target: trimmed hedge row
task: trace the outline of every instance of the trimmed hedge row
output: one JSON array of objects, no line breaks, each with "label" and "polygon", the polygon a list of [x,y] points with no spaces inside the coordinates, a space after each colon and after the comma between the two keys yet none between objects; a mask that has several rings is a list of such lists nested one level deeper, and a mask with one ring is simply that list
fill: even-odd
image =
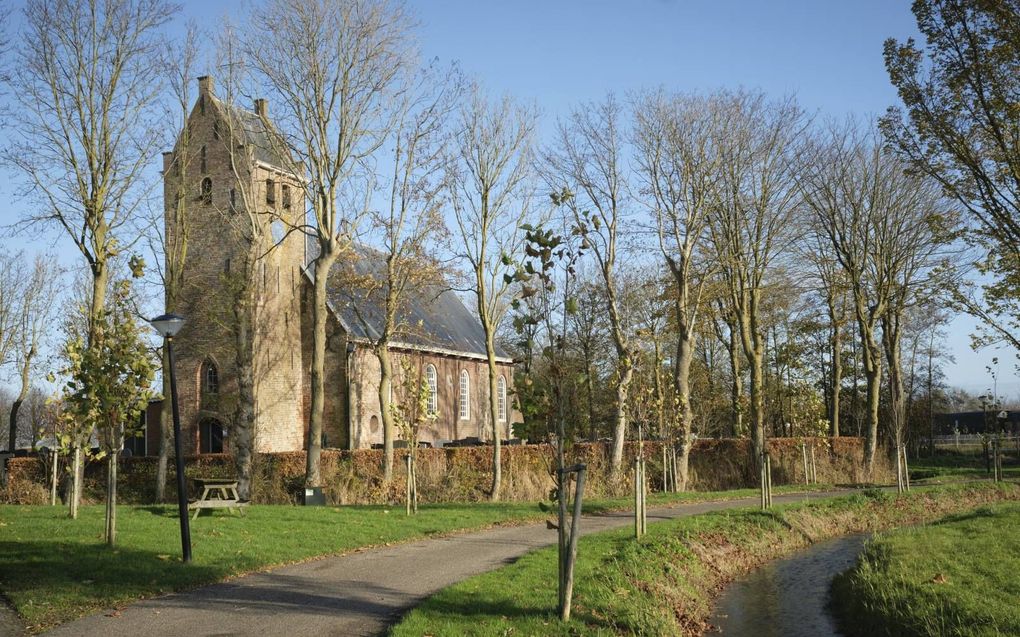
[{"label": "trimmed hedge row", "polygon": [[[484,446],[418,450],[419,498],[424,502],[485,500],[491,479],[492,447]],[[322,452],[322,478],[327,500],[338,505],[397,502],[403,497],[404,465],[399,449],[394,480],[386,486],[382,478],[382,450],[326,450]],[[825,483],[858,483],[864,481],[862,438],[770,439],[767,444],[773,463],[774,484],[804,483],[801,443],[814,447],[818,481]],[[690,455],[691,488],[695,490],[719,490],[756,486],[757,474],[750,457],[750,442],[745,439],[713,439],[696,441]],[[503,499],[532,501],[548,497],[553,484],[554,449],[549,445],[523,445],[502,447]],[[253,499],[259,503],[295,503],[304,480],[305,452],[258,454],[254,460]],[[608,444],[580,443],[571,447],[569,462],[585,462],[588,467],[586,496],[598,499],[630,493],[629,471],[618,481],[610,476]],[[27,456],[10,460],[8,482],[1,495],[6,503],[44,503],[47,499],[47,459]],[[153,457],[124,457],[119,470],[118,499],[125,503],[153,503],[157,459]],[[236,475],[232,455],[206,454],[186,459],[186,473],[193,477],[227,477]],[[662,488],[662,445],[651,440],[642,446],[653,490]],[[104,498],[105,462],[91,463],[86,470],[85,498],[98,502]],[[893,474],[885,455],[879,456],[871,482],[888,481]],[[630,466],[638,451],[638,443],[626,443],[624,464]],[[173,462],[167,479],[168,499],[176,498]]]}]

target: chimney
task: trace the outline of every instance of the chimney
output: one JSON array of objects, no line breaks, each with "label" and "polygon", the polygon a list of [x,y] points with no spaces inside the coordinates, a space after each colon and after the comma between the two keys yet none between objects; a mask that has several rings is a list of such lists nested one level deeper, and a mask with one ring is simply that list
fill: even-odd
[{"label": "chimney", "polygon": [[207,95],[213,93],[213,77],[205,75],[207,76],[201,76],[197,78],[198,82],[199,90],[200,95]]},{"label": "chimney", "polygon": [[254,109],[256,114],[264,118],[268,116],[267,109],[267,100],[264,98],[258,98],[254,100]]}]

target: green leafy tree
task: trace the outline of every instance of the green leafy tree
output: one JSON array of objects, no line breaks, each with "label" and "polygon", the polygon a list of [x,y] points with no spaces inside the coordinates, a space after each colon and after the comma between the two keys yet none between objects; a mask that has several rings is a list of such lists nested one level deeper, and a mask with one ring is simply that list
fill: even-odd
[{"label": "green leafy tree", "polygon": [[903,106],[890,108],[881,125],[888,140],[917,170],[935,179],[948,195],[960,202],[976,225],[969,238],[985,248],[987,256],[977,264],[979,272],[992,278],[978,298],[956,293],[956,300],[964,309],[984,321],[991,331],[978,341],[1003,340],[1020,349],[1020,136],[1017,132],[1020,115],[1020,74],[1016,73],[1020,58],[1020,4],[1015,0],[916,0],[912,6],[918,26],[926,41],[923,46],[911,38],[903,42],[890,38],[884,45],[885,63],[892,83],[897,89]]},{"label": "green leafy tree", "polygon": [[127,280],[116,283],[109,306],[102,311],[93,325],[91,347],[85,335],[76,328],[71,329],[64,349],[67,365],[60,373],[68,379],[63,389],[63,417],[75,425],[68,430],[79,437],[76,442],[83,445],[95,430],[98,434],[100,451],[96,458],[106,457],[108,465],[105,539],[110,546],[114,545],[116,534],[117,460],[124,441],[125,425],[134,422],[147,405],[154,377],[155,363],[135,321],[130,284]]}]

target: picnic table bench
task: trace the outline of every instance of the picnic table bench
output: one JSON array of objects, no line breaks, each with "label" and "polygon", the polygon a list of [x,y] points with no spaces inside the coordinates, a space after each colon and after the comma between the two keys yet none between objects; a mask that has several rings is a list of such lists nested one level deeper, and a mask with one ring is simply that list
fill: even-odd
[{"label": "picnic table bench", "polygon": [[237,491],[238,480],[225,478],[193,478],[197,490],[201,491],[200,498],[189,501],[188,510],[194,510],[194,520],[203,509],[226,508],[232,512],[236,511],[239,515],[243,515],[245,507],[250,503],[246,500],[240,500]]}]

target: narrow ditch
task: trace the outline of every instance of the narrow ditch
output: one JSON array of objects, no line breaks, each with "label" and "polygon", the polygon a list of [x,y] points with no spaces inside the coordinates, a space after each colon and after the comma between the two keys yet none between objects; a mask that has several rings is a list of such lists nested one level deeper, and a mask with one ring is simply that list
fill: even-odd
[{"label": "narrow ditch", "polygon": [[710,632],[736,637],[825,637],[842,635],[828,609],[830,584],[835,576],[853,566],[868,536],[860,534],[829,540],[815,544],[789,557],[772,562],[729,585],[717,600],[710,622],[714,629]]}]

